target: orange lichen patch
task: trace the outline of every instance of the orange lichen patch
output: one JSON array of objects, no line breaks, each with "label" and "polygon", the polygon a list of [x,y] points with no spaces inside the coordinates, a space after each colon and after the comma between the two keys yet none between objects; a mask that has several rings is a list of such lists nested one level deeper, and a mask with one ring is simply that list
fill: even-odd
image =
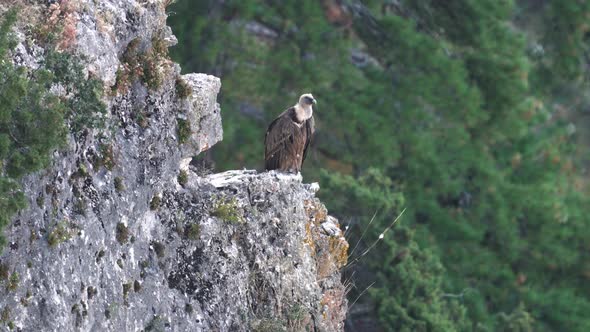
[{"label": "orange lichen patch", "polygon": [[340,268],[346,265],[348,260],[348,253],[349,245],[339,227],[338,221],[335,218],[328,216],[328,212],[324,205],[317,199],[304,200],[304,208],[307,215],[308,219],[305,225],[305,236],[303,242],[311,248],[313,257],[315,255],[316,265],[316,274],[319,280],[325,279],[337,274]]},{"label": "orange lichen patch", "polygon": [[329,237],[329,251],[332,258],[335,263],[337,268],[341,268],[341,267],[345,266],[348,260],[348,253],[349,245],[347,241],[343,238]]},{"label": "orange lichen patch", "polygon": [[311,221],[318,225],[322,222],[326,220],[328,214],[327,210],[323,204],[317,199],[311,200],[304,200],[304,206],[306,213]]},{"label": "orange lichen patch", "polygon": [[305,225],[306,237],[305,235],[304,243],[308,245],[311,249],[312,250],[312,254],[315,254],[316,250],[316,247],[313,234],[312,233],[312,226],[311,222],[307,222]]},{"label": "orange lichen patch", "polygon": [[317,247],[316,254],[316,273],[319,280],[330,277],[332,275],[338,272],[339,269],[346,265],[348,258],[348,252],[349,244],[342,238],[322,235],[319,239],[318,237],[315,242]]},{"label": "orange lichen patch", "polygon": [[336,267],[329,253],[324,251],[320,253],[316,259],[316,274],[318,279],[321,280],[327,278],[335,272],[336,272]]}]

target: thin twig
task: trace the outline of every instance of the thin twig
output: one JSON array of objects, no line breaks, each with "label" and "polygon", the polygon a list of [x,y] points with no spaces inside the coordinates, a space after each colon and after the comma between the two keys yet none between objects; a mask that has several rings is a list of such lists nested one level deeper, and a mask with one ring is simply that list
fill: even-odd
[{"label": "thin twig", "polygon": [[365,229],[357,243],[353,249],[348,256],[349,257],[351,257],[359,245],[365,235],[370,227],[370,226],[374,220],[378,212],[376,210],[373,216],[368,224]]},{"label": "thin twig", "polygon": [[352,289],[356,288],[356,286],[352,280],[356,272],[357,271],[353,271],[349,278],[347,278],[344,282],[345,290],[345,294],[348,295],[348,294]]},{"label": "thin twig", "polygon": [[383,239],[386,232],[390,229],[391,229],[404,213],[407,209],[405,207],[402,211],[389,226],[385,228],[385,229],[373,243],[373,244],[366,249],[363,253],[350,262],[346,264],[347,265],[343,268],[346,268],[355,263],[361,258],[367,254],[371,249],[377,245],[377,243]]},{"label": "thin twig", "polygon": [[344,237],[346,238],[351,228],[352,219],[350,216],[348,219],[347,225],[345,226]]},{"label": "thin twig", "polygon": [[368,291],[369,288],[373,286],[376,282],[374,280],[374,282],[370,284],[366,289],[361,292],[358,296],[348,308],[349,312],[351,309],[354,305],[360,298],[364,293]]},{"label": "thin twig", "polygon": [[441,297],[458,298],[463,298],[468,292],[473,291],[477,291],[476,289],[470,288],[464,288],[459,294],[445,293],[442,294]]}]

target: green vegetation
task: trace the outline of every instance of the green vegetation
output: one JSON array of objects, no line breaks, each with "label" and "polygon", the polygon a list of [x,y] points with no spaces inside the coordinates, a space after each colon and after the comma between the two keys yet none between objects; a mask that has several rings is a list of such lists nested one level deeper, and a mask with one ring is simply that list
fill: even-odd
[{"label": "green vegetation", "polygon": [[195,222],[196,223],[191,223],[185,226],[184,233],[185,237],[191,240],[198,240],[200,236],[200,226],[199,224]]},{"label": "green vegetation", "polygon": [[30,243],[32,243],[38,239],[39,237],[38,233],[35,229],[31,229],[29,239]]},{"label": "green vegetation", "polygon": [[[0,167],[0,231],[6,226],[14,213],[25,206],[25,200],[17,181],[25,174],[41,169],[48,164],[50,152],[63,142],[65,105],[57,98],[49,93],[49,86],[52,80],[52,74],[46,70],[39,70],[31,74],[33,78],[29,79],[28,74],[24,68],[14,67],[8,59],[7,51],[14,46],[12,39],[9,32],[17,16],[16,10],[12,10],[3,17],[0,27],[0,101]],[[0,235],[0,248],[5,244],[4,236]]]},{"label": "green vegetation", "polygon": [[166,330],[165,324],[165,320],[156,314],[148,323],[145,327],[144,330],[146,332],[162,332]]},{"label": "green vegetation", "polygon": [[19,284],[20,280],[19,274],[16,271],[11,274],[9,270],[9,266],[8,265],[4,263],[0,263],[0,283],[4,284],[7,291],[13,291],[17,289]]},{"label": "green vegetation", "polygon": [[91,300],[98,292],[96,288],[94,287],[91,286],[87,287],[87,294],[88,300]]},{"label": "green vegetation", "polygon": [[106,250],[102,249],[97,253],[96,258],[97,265],[99,262],[100,264],[101,259],[105,256],[105,251]]},{"label": "green vegetation", "polygon": [[[225,88],[219,100],[224,110],[224,142],[213,147],[215,162],[221,169],[262,168],[264,131],[272,119],[295,102],[301,93],[311,91],[320,103],[316,111],[316,138],[303,171],[306,182],[320,181],[320,196],[342,221],[351,220],[349,239],[352,248],[367,229],[351,260],[371,244],[404,207],[408,208],[397,226],[385,234],[375,250],[345,271],[350,276],[354,270],[358,290],[350,291],[352,301],[373,281],[377,283],[359,301],[375,305],[375,311],[366,314],[386,330],[590,331],[590,298],[587,245],[590,241],[590,229],[586,227],[590,208],[589,183],[582,170],[590,166],[590,128],[584,113],[590,105],[590,77],[587,62],[590,5],[576,0],[520,1],[470,0],[428,1],[301,1],[263,2],[251,0],[217,2],[184,0],[172,5],[170,22],[180,42],[171,53],[187,72],[207,72],[221,77]],[[220,215],[238,211],[221,204]]]},{"label": "green vegetation", "polygon": [[108,170],[112,171],[116,164],[115,159],[113,148],[112,144],[104,144],[104,143],[99,146],[99,155],[95,156],[94,163],[94,167],[97,168],[103,166]]},{"label": "green vegetation", "polygon": [[189,138],[192,133],[191,130],[191,125],[189,120],[185,119],[178,118],[177,121],[178,125],[177,129],[178,139],[179,144],[182,144],[188,141]]},{"label": "green vegetation", "polygon": [[85,165],[83,164],[81,164],[76,172],[75,172],[71,175],[71,179],[74,180],[74,179],[83,178],[87,176],[88,176],[88,171]]},{"label": "green vegetation", "polygon": [[121,222],[117,224],[116,229],[116,238],[118,242],[122,245],[127,243],[129,238],[130,234],[128,227],[123,223],[122,224]]},{"label": "green vegetation", "polygon": [[288,309],[286,313],[288,331],[300,331],[305,329],[302,324],[309,315],[308,310],[302,305],[298,303],[291,305]]},{"label": "green vegetation", "polygon": [[145,115],[143,111],[138,111],[135,115],[137,124],[142,128],[146,129],[149,125],[148,117]]},{"label": "green vegetation", "polygon": [[114,180],[114,186],[116,191],[118,192],[122,192],[125,190],[125,186],[121,177],[116,177]]},{"label": "green vegetation", "polygon": [[384,238],[381,251],[386,250],[385,260],[372,262],[373,267],[381,272],[378,277],[381,285],[389,284],[389,287],[379,287],[369,290],[379,309],[379,316],[382,322],[392,331],[415,331],[419,330],[436,331],[470,330],[470,324],[465,315],[466,311],[464,307],[454,294],[443,294],[442,285],[444,270],[437,256],[428,250],[420,248],[413,238],[413,231],[404,226],[396,228],[393,236]]},{"label": "green vegetation", "polygon": [[185,186],[187,184],[188,180],[188,172],[185,170],[181,170],[177,178],[178,182],[181,186]]},{"label": "green vegetation", "polygon": [[213,206],[213,210],[211,212],[211,216],[217,217],[227,222],[234,224],[243,223],[243,217],[241,213],[235,197],[228,199],[224,197],[216,199]]},{"label": "green vegetation", "polygon": [[132,288],[132,284],[130,283],[126,283],[122,284],[123,291],[123,295],[125,298],[127,297],[129,293]]},{"label": "green vegetation", "polygon": [[78,197],[75,199],[74,206],[74,212],[84,216],[86,216],[87,204],[86,200],[82,197]]},{"label": "green vegetation", "polygon": [[7,290],[12,291],[16,290],[18,287],[20,280],[19,274],[17,272],[13,272],[10,276],[7,286]]},{"label": "green vegetation", "polygon": [[152,241],[151,244],[158,258],[163,258],[165,255],[165,247],[161,242],[157,241]]},{"label": "green vegetation", "polygon": [[280,332],[287,331],[286,327],[280,319],[276,318],[266,318],[259,320],[252,324],[252,332]]},{"label": "green vegetation", "polygon": [[59,221],[53,228],[47,237],[47,241],[50,247],[55,247],[64,242],[68,241],[74,235],[74,231],[66,221]]},{"label": "green vegetation", "polygon": [[142,287],[140,282],[137,280],[135,280],[133,286],[134,292],[138,293],[139,292],[140,292]]},{"label": "green vegetation", "polygon": [[[82,62],[76,57],[66,52],[55,52],[56,45],[48,38],[44,58],[38,69],[32,69],[14,66],[9,58],[9,52],[15,45],[10,31],[17,17],[17,10],[14,6],[0,20],[0,101],[0,167],[0,232],[8,223],[15,212],[25,207],[26,203],[18,182],[25,175],[44,168],[49,164],[51,152],[64,143],[67,131],[77,134],[87,127],[101,126],[101,114],[105,112],[105,107],[101,101],[102,83],[91,76],[87,77],[84,73]],[[54,95],[49,88],[56,83],[63,89],[64,96]],[[4,247],[4,237],[0,234],[0,248]]]},{"label": "green vegetation", "polygon": [[122,56],[121,60],[121,64],[116,74],[116,83],[113,87],[113,92],[126,93],[133,82],[138,79],[141,72],[139,68],[138,51],[140,40],[138,37],[129,42],[125,51]]},{"label": "green vegetation", "polygon": [[49,48],[46,55],[44,64],[46,70],[53,74],[52,82],[56,84],[60,84],[68,98],[61,98],[65,107],[64,111],[68,126],[73,133],[79,133],[86,128],[99,128],[104,127],[104,123],[102,115],[106,112],[106,108],[101,100],[103,91],[103,85],[101,81],[90,74],[85,74],[84,63],[74,56],[66,52],[58,52]]},{"label": "green vegetation", "polygon": [[22,306],[27,307],[29,306],[31,297],[32,297],[30,290],[27,290],[25,296],[21,297],[19,301]]},{"label": "green vegetation", "polygon": [[126,93],[135,81],[140,80],[150,89],[155,90],[161,87],[168,66],[167,62],[168,56],[167,46],[164,40],[158,37],[154,37],[148,45],[138,37],[129,42],[126,49],[121,58],[121,64],[116,74],[116,83],[113,87],[113,93]]},{"label": "green vegetation", "polygon": [[176,80],[176,93],[178,97],[179,98],[184,99],[192,95],[192,90],[188,83],[182,78],[179,75]]},{"label": "green vegetation", "polygon": [[5,307],[0,314],[0,321],[4,323],[8,323],[10,319],[10,316],[11,312],[10,308],[6,307]]},{"label": "green vegetation", "polygon": [[128,283],[126,283],[122,284],[123,292],[123,299],[124,305],[129,306],[128,297],[130,292],[132,288],[132,283],[130,282]]},{"label": "green vegetation", "polygon": [[155,195],[150,202],[150,209],[152,210],[156,210],[160,207],[161,201],[161,197],[156,195]]},{"label": "green vegetation", "polygon": [[9,271],[9,266],[5,263],[0,263],[0,281],[7,281],[9,277],[10,272]]}]

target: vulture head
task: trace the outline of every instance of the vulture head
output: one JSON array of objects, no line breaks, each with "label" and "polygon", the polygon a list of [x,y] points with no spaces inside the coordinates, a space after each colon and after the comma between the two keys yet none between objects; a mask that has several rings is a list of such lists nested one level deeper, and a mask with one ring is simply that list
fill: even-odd
[{"label": "vulture head", "polygon": [[299,104],[303,107],[309,107],[309,106],[317,104],[317,102],[310,92],[305,94],[301,95],[299,99]]}]

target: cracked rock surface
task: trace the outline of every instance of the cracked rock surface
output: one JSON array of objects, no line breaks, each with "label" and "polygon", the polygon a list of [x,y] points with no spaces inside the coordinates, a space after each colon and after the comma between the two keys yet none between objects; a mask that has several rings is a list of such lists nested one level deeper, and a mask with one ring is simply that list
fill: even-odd
[{"label": "cracked rock surface", "polygon": [[[157,87],[149,87],[140,80],[131,81],[126,89],[115,89],[117,74],[124,64],[123,55],[135,39],[140,48],[148,48],[159,39],[169,47],[177,41],[165,23],[166,16],[163,1],[108,0],[102,1],[79,0],[72,15],[76,17],[76,43],[72,52],[84,56],[87,72],[101,79],[105,86],[107,107],[106,128],[88,130],[79,135],[69,137],[67,146],[55,152],[50,168],[22,179],[22,184],[29,206],[18,213],[5,231],[8,243],[0,257],[0,330],[47,331],[342,331],[347,306],[340,270],[346,263],[348,245],[337,222],[315,196],[318,184],[303,184],[300,176],[242,170],[201,176],[188,164],[192,157],[208,149],[222,139],[221,112],[216,99],[222,84],[218,78],[202,74],[181,75],[191,93],[180,97],[177,86],[181,68],[167,58],[157,59],[161,80]],[[23,43],[26,30],[15,30],[20,42],[16,49],[20,65],[35,67],[40,55],[39,46]],[[49,5],[31,1],[35,13],[44,10]]]}]

